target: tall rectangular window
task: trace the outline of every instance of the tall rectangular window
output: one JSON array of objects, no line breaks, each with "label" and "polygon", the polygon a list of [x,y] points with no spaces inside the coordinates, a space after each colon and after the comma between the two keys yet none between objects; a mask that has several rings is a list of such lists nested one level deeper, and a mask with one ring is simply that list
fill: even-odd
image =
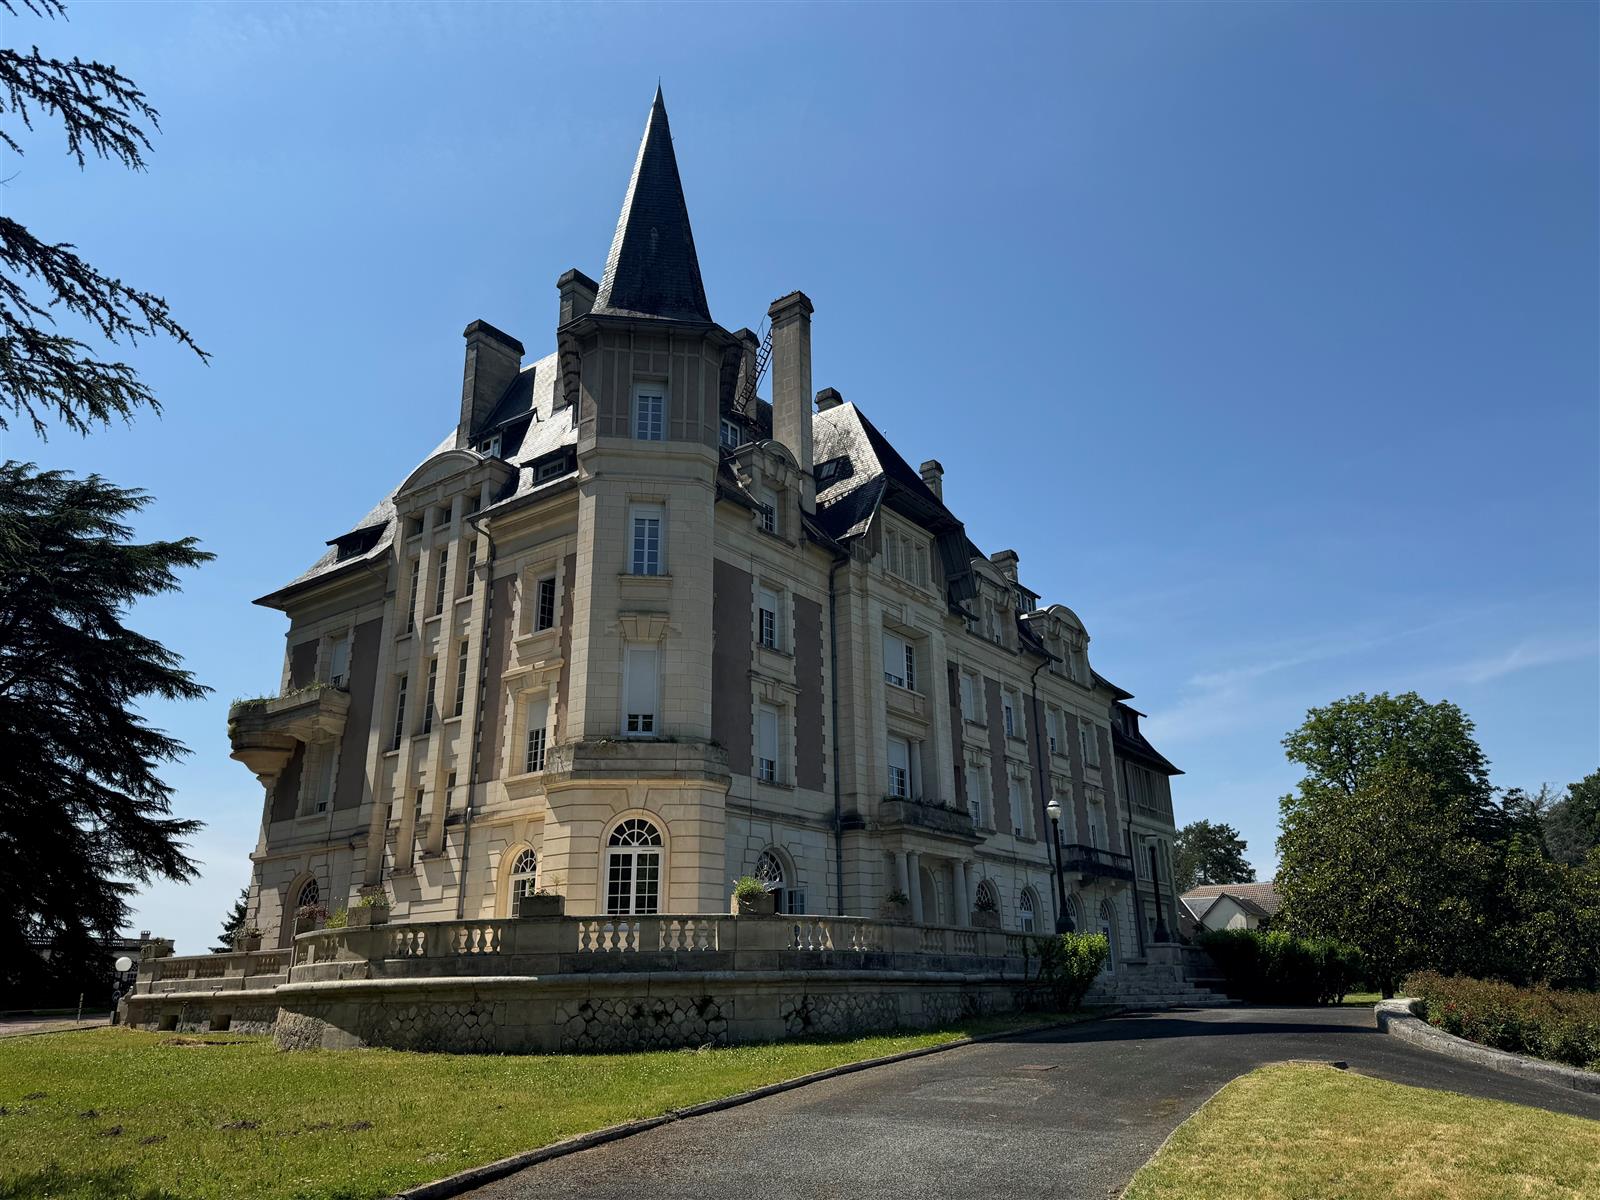
[{"label": "tall rectangular window", "polygon": [[469,544],[464,585],[464,595],[470,596],[474,593],[478,550],[475,539]]},{"label": "tall rectangular window", "polygon": [[744,442],[742,431],[737,423],[724,417],[720,422],[719,435],[719,442],[722,449],[731,451],[736,449]]},{"label": "tall rectangular window", "polygon": [[442,547],[439,552],[437,567],[436,584],[433,615],[437,616],[442,614],[446,598],[447,576],[447,569],[449,558],[449,547]]},{"label": "tall rectangular window", "polygon": [[885,681],[898,687],[916,690],[915,650],[911,643],[895,635],[885,632],[883,636],[884,674]]},{"label": "tall rectangular window", "polygon": [[407,609],[407,622],[406,629],[407,633],[414,632],[416,609],[420,599],[419,591],[420,583],[420,557],[411,559]]},{"label": "tall rectangular window", "polygon": [[653,735],[657,730],[658,664],[658,649],[653,646],[628,645],[624,652],[624,734],[631,736]]},{"label": "tall rectangular window", "polygon": [[427,693],[425,699],[425,709],[421,732],[426,735],[432,731],[436,709],[436,697],[438,670],[438,661],[437,657],[430,658],[427,682]]},{"label": "tall rectangular window", "polygon": [[347,635],[341,633],[334,638],[330,645],[328,675],[328,681],[334,688],[344,688],[347,683],[350,643]]},{"label": "tall rectangular window", "polygon": [[448,774],[446,789],[446,808],[447,810],[454,805],[454,793],[457,782],[457,773],[453,771]]},{"label": "tall rectangular window", "polygon": [[542,772],[545,768],[547,741],[548,709],[548,698],[540,697],[528,702],[524,771],[528,773]]},{"label": "tall rectangular window", "polygon": [[779,649],[779,601],[777,593],[767,587],[761,587],[758,594],[758,629],[760,644],[771,649]]},{"label": "tall rectangular window", "polygon": [[453,716],[458,717],[463,716],[469,672],[469,639],[461,639],[459,643],[457,667],[457,685],[453,709]]},{"label": "tall rectangular window", "polygon": [[967,798],[969,814],[975,827],[986,828],[983,783],[987,768],[982,762],[969,762],[966,770]]},{"label": "tall rectangular window", "polygon": [[1015,777],[1010,777],[1008,784],[1008,796],[1011,812],[1014,837],[1027,837],[1029,828],[1028,813],[1021,782]]},{"label": "tall rectangular window", "polygon": [[779,712],[769,705],[761,705],[758,710],[757,731],[757,756],[758,778],[766,782],[776,782],[779,778]]},{"label": "tall rectangular window", "polygon": [[775,534],[779,532],[778,509],[779,501],[775,492],[769,488],[761,488],[758,496],[759,522],[761,529],[768,533]]},{"label": "tall rectangular window", "polygon": [[403,674],[398,677],[396,695],[395,718],[391,749],[399,749],[404,733],[404,725],[407,696],[408,676]]},{"label": "tall rectangular window", "polygon": [[660,506],[636,505],[631,509],[631,572],[636,575],[655,576],[662,574],[662,531],[664,512]]},{"label": "tall rectangular window", "polygon": [[1002,701],[1003,724],[1005,734],[1008,738],[1017,736],[1017,726],[1014,705],[1012,695],[1008,692],[1003,694]]},{"label": "tall rectangular window", "polygon": [[639,440],[664,440],[665,389],[660,383],[636,384],[634,399],[634,437]]},{"label": "tall rectangular window", "polygon": [[909,798],[911,794],[911,768],[909,743],[903,739],[892,737],[887,741],[888,763],[887,791],[889,796],[896,798]]},{"label": "tall rectangular window", "polygon": [[551,629],[555,622],[556,594],[556,576],[550,575],[537,580],[536,588],[534,630],[537,632]]},{"label": "tall rectangular window", "polygon": [[1090,766],[1098,767],[1100,762],[1097,738],[1090,723],[1081,721],[1079,729],[1081,746],[1085,763]]}]

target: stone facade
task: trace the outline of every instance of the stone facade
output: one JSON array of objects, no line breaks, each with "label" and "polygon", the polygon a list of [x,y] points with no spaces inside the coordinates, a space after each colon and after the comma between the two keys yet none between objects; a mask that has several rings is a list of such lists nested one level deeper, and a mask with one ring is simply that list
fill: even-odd
[{"label": "stone facade", "polygon": [[[1155,925],[1143,925],[1134,889],[1171,908],[1140,862],[1167,863],[1172,803],[1131,803],[1123,771],[1125,693],[1090,668],[1086,626],[1065,605],[1044,605],[1021,581],[1015,552],[979,553],[944,500],[943,469],[932,459],[913,470],[859,408],[811,381],[812,303],[797,291],[771,305],[770,403],[756,391],[766,357],[758,335],[715,325],[705,306],[663,107],[657,97],[602,283],[573,270],[561,276],[554,352],[529,362],[520,341],[480,320],[469,326],[458,425],[450,437],[301,577],[261,601],[289,618],[278,695],[236,706],[229,723],[235,752],[266,789],[249,905],[270,946],[289,947],[304,905],[336,910],[381,892],[396,923],[506,918],[533,888],[564,894],[567,914],[721,913],[736,876],[764,874],[785,912],[877,915],[902,893],[913,922],[966,928],[990,904],[1006,930],[1052,930],[1064,887],[1073,926],[1111,935],[1115,970],[1142,957]],[[833,998],[812,998],[773,1022],[840,1020]],[[435,1014],[420,1009],[397,1040],[428,1041]],[[585,1030],[610,1028],[606,1010],[567,1016]],[[1140,757],[1164,790],[1177,769]],[[682,1010],[650,1010],[675,1028],[692,1023]],[[1059,844],[1051,836],[1052,801],[1061,810]],[[470,1029],[465,1009],[446,1022]]]}]

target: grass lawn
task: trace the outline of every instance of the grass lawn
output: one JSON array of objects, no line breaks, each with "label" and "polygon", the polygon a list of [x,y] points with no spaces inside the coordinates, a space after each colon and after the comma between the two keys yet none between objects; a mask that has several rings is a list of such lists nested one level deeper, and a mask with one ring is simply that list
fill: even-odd
[{"label": "grass lawn", "polygon": [[1378,992],[1355,992],[1346,994],[1343,998],[1341,1003],[1345,1006],[1372,1007],[1381,1001],[1382,995]]},{"label": "grass lawn", "polygon": [[1066,1018],[1038,1014],[977,1020],[944,1030],[831,1041],[815,1040],[715,1049],[615,1055],[449,1056],[380,1050],[280,1053],[267,1038],[226,1034],[156,1034],[117,1028],[0,1041],[0,1200],[167,1200],[172,1197],[292,1197],[301,1200],[357,1200],[380,1196],[563,1138],[854,1061],[1055,1019],[1087,1019],[1088,1011]]},{"label": "grass lawn", "polygon": [[1566,1200],[1600,1196],[1600,1122],[1372,1079],[1318,1064],[1285,1064],[1261,1068],[1228,1084],[1174,1134],[1165,1147],[1136,1174],[1123,1200],[1295,1200],[1338,1197],[1343,1200],[1491,1200],[1509,1197]]}]

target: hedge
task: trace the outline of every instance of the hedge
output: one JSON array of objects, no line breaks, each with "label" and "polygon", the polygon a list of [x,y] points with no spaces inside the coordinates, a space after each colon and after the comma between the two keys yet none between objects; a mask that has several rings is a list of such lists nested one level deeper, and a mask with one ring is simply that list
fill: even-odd
[{"label": "hedge", "polygon": [[1543,984],[1524,989],[1497,980],[1483,980],[1424,971],[1413,974],[1405,982],[1402,994],[1421,999],[1421,1016],[1431,1024],[1453,1034],[1487,1046],[1600,1071],[1600,993],[1551,989]]},{"label": "hedge", "polygon": [[1030,957],[1037,965],[1037,971],[1031,980],[1033,988],[1032,1004],[1059,1012],[1072,1011],[1079,1007],[1104,966],[1109,954],[1109,941],[1102,933],[1063,933],[1052,936],[1028,938],[1023,940],[1025,978]]},{"label": "hedge", "polygon": [[1206,932],[1198,939],[1221,971],[1229,995],[1259,1003],[1338,1004],[1360,977],[1360,954],[1355,948],[1332,939],[1297,938],[1282,932],[1232,929]]}]

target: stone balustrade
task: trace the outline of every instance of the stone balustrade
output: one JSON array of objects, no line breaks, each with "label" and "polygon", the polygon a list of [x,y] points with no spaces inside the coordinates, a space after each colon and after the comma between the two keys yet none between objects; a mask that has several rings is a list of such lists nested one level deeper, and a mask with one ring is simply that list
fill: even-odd
[{"label": "stone balustrade", "polygon": [[292,952],[283,948],[263,951],[155,958],[141,962],[138,969],[136,992],[144,994],[171,994],[189,992],[214,992],[220,990],[258,990],[271,989],[287,981]]}]

